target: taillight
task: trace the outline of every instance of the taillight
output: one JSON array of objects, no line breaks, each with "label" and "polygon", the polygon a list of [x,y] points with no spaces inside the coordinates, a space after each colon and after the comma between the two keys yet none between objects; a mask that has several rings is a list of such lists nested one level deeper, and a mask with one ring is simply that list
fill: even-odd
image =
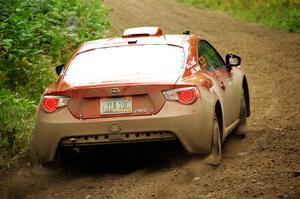
[{"label": "taillight", "polygon": [[69,101],[69,97],[61,96],[44,96],[41,104],[43,108],[46,112],[54,112],[58,107],[62,107],[67,106],[67,105]]},{"label": "taillight", "polygon": [[193,102],[194,102],[196,95],[196,94],[194,89],[190,89],[188,90],[184,90],[177,92],[178,96],[179,103],[180,102],[184,104],[189,104]]},{"label": "taillight", "polygon": [[178,101],[183,104],[191,104],[196,101],[197,97],[197,89],[194,87],[185,87],[187,88],[182,88],[170,90],[167,90],[162,92],[166,100],[177,101]]}]

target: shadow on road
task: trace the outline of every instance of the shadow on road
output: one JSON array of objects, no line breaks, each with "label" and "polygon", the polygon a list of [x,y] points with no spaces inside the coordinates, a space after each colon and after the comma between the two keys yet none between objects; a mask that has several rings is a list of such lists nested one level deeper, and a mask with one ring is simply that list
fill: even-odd
[{"label": "shadow on road", "polygon": [[[36,198],[36,195],[55,193],[59,190],[64,189],[70,189],[75,185],[78,187],[86,186],[85,182],[89,184],[88,182],[95,180],[99,183],[105,181],[105,186],[109,187],[116,183],[115,179],[125,179],[129,180],[128,176],[134,176],[134,178],[139,178],[145,176],[151,176],[163,173],[167,180],[170,176],[179,182],[189,182],[193,180],[193,176],[201,176],[208,172],[212,172],[218,167],[210,167],[201,161],[205,156],[195,155],[187,153],[178,141],[169,142],[160,142],[128,144],[122,144],[88,147],[81,148],[79,155],[74,157],[66,156],[67,158],[59,164],[54,166],[49,166],[33,165],[26,167],[21,167],[16,169],[16,175],[8,175],[2,180],[4,184],[0,190],[0,194],[5,198],[22,198],[26,196]],[[224,146],[225,157],[235,156],[237,147],[240,150],[239,138],[230,135]],[[69,154],[70,148],[64,150],[65,154]],[[23,165],[27,165],[25,159]],[[183,170],[180,173],[179,168]],[[47,191],[50,186],[51,190]]]},{"label": "shadow on road", "polygon": [[113,174],[127,174],[141,169],[145,169],[151,172],[152,171],[163,170],[175,164],[177,166],[189,160],[193,159],[197,155],[192,155],[187,153],[179,142],[175,141],[171,141],[169,142],[138,143],[132,144],[124,144],[108,145],[93,147],[84,147],[80,148],[80,153],[76,156],[70,154],[71,148],[67,148],[62,151],[63,155],[63,161],[58,165],[51,168],[53,169],[62,171],[63,175],[98,174],[112,173]]}]

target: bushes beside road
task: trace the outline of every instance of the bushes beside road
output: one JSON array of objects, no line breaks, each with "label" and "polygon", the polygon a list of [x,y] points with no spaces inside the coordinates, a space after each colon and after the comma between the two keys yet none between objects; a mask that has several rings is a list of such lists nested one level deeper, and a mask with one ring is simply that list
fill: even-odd
[{"label": "bushes beside road", "polygon": [[105,37],[109,24],[107,17],[107,11],[101,0],[12,0],[8,1],[4,0],[0,0],[0,110],[0,168],[7,166],[7,162],[13,159],[25,150],[28,144],[33,123],[35,110],[40,97],[44,89],[51,81],[55,80],[54,67],[66,61],[66,59],[75,48],[83,41]]}]

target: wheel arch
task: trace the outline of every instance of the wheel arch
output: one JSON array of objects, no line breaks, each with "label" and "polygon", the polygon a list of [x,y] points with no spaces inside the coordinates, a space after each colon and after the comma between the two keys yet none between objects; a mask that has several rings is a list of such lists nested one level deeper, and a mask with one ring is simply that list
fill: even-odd
[{"label": "wheel arch", "polygon": [[249,117],[251,113],[250,106],[250,100],[249,89],[247,80],[245,76],[244,75],[243,80],[242,87],[244,91],[245,98],[246,104],[247,117]]}]

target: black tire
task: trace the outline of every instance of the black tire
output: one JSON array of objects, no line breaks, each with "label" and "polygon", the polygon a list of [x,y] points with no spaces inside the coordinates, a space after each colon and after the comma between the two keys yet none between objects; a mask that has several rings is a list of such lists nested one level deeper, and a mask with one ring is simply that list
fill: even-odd
[{"label": "black tire", "polygon": [[242,94],[240,110],[240,114],[239,118],[240,120],[239,124],[235,130],[234,129],[234,134],[242,137],[245,137],[246,134],[245,133],[247,125],[247,106],[246,101],[245,94],[244,90],[242,90],[243,94]]},{"label": "black tire", "polygon": [[50,169],[55,169],[62,168],[66,163],[68,159],[67,160],[67,155],[65,151],[64,151],[59,148],[58,149],[56,153],[55,157],[52,161],[48,162],[41,162],[40,164],[44,167]]},{"label": "black tire", "polygon": [[207,157],[205,160],[205,162],[209,164],[214,166],[218,166],[219,165],[221,161],[222,151],[222,141],[220,127],[217,117],[215,113],[213,124],[213,131],[211,147],[211,152]]}]

